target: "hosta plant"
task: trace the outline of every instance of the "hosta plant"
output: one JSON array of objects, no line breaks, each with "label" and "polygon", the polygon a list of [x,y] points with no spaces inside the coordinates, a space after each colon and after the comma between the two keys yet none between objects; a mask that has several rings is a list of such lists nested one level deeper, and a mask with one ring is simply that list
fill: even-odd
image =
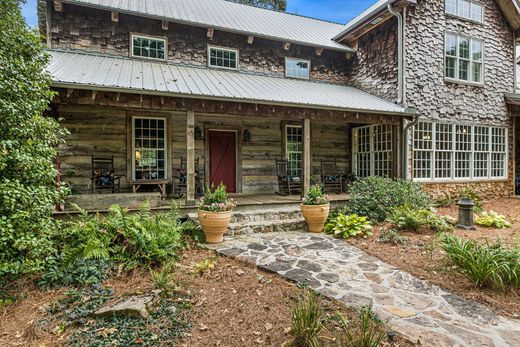
[{"label": "hosta plant", "polygon": [[348,215],[340,214],[332,221],[326,225],[324,231],[327,233],[333,234],[334,236],[344,238],[348,238],[354,236],[361,236],[366,237],[372,235],[372,227],[371,223],[367,219],[367,217],[361,216],[354,214]]},{"label": "hosta plant", "polygon": [[488,212],[484,212],[479,216],[475,218],[475,223],[482,226],[486,227],[501,228],[510,228],[511,224],[504,215],[501,215],[493,211]]},{"label": "hosta plant", "polygon": [[444,218],[437,216],[433,210],[429,209],[417,209],[410,205],[406,204],[395,209],[391,214],[387,221],[396,225],[399,230],[417,231],[423,229],[429,229],[438,232],[444,232],[449,231],[453,228]]}]

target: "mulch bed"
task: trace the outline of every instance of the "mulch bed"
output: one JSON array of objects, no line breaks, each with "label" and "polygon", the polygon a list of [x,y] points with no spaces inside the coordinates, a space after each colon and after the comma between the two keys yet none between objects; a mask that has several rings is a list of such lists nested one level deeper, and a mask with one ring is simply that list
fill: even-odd
[{"label": "mulch bed", "polygon": [[[404,244],[397,245],[390,243],[382,243],[377,240],[380,233],[379,228],[375,228],[374,236],[366,239],[358,238],[350,238],[347,242],[382,260],[400,268],[420,278],[428,281],[463,297],[477,301],[489,307],[498,314],[515,318],[520,318],[520,291],[515,290],[504,293],[497,293],[489,289],[478,289],[462,274],[446,261],[443,251],[438,246],[438,240],[434,234],[429,232],[414,233],[408,232],[400,232],[400,234],[409,237],[409,241]],[[453,234],[466,239],[475,239],[492,242],[499,239],[511,246],[520,246],[520,199],[512,198],[505,198],[491,201],[483,205],[486,211],[492,210],[498,213],[505,215],[512,224],[512,228],[502,229],[485,228],[477,226],[477,230],[471,231],[455,229]],[[439,215],[448,215],[456,218],[458,211],[456,206],[437,209]]]}]

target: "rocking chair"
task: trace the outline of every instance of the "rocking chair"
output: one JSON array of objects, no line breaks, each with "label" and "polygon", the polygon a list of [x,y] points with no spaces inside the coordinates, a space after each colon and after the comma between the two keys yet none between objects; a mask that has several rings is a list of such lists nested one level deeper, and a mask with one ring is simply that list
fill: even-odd
[{"label": "rocking chair", "polygon": [[[176,170],[178,175],[174,176],[173,182],[174,186],[173,189],[175,198],[180,198],[184,195],[183,192],[186,192],[187,182],[187,162],[186,158],[182,157],[181,158],[180,168]],[[203,194],[200,174],[199,171],[199,159],[198,156],[195,160],[195,188],[196,196],[200,196]]]},{"label": "rocking chair", "polygon": [[341,173],[338,170],[336,164],[336,159],[321,159],[321,180],[323,187],[324,192],[333,192],[339,195],[343,190],[343,181]]},{"label": "rocking chair", "polygon": [[302,192],[302,183],[301,178],[296,176],[292,176],[288,174],[288,160],[281,160],[275,159],[277,172],[279,191],[275,193],[280,195],[301,194]]},{"label": "rocking chair", "polygon": [[91,181],[92,193],[95,194],[99,190],[109,190],[113,193],[119,192],[120,188],[120,176],[115,176],[114,161],[114,156],[106,157],[96,156],[92,155],[92,172]]}]

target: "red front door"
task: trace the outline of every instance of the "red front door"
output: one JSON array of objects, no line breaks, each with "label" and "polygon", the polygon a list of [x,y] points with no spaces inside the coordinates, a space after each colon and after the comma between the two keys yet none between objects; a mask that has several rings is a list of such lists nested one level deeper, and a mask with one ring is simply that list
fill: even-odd
[{"label": "red front door", "polygon": [[210,164],[210,183],[216,186],[222,182],[227,188],[227,192],[236,193],[236,133],[231,131],[209,131],[209,138]]}]

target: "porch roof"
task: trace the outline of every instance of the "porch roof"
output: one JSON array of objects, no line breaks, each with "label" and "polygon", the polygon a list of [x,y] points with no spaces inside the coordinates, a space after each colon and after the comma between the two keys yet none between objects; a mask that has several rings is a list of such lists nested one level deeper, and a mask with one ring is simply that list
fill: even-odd
[{"label": "porch roof", "polygon": [[411,115],[408,110],[398,105],[353,87],[333,84],[267,76],[250,73],[181,65],[164,62],[134,59],[118,56],[94,54],[81,51],[54,51],[49,52],[52,58],[49,70],[52,75],[54,87],[83,89],[193,98],[274,105],[296,106],[323,109],[383,114]]}]

